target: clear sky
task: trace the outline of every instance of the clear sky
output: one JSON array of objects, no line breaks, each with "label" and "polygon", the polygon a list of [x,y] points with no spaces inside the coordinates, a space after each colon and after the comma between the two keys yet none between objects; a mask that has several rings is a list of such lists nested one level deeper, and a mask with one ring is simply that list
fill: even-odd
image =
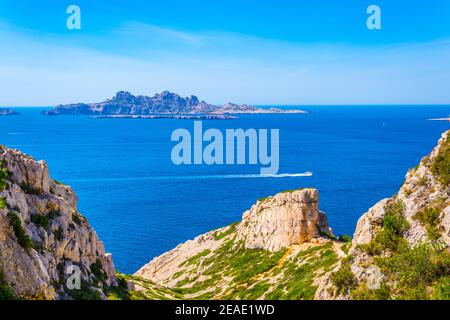
[{"label": "clear sky", "polygon": [[[127,90],[135,94],[152,95],[165,89],[184,95],[194,94],[211,103],[292,104],[302,105],[317,104],[450,104],[450,0],[323,0],[319,1],[301,0],[149,0],[145,1],[91,0],[0,0],[0,106],[56,105],[60,103],[101,101],[120,90]],[[69,30],[66,26],[66,7],[76,3],[81,9],[81,30]],[[381,30],[370,30],[366,27],[367,7],[373,3],[381,8]]]}]

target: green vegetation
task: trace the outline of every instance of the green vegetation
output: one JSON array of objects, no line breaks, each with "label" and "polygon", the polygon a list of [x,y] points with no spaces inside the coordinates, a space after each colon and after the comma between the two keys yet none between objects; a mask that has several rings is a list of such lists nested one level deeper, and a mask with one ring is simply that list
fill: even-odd
[{"label": "green vegetation", "polygon": [[10,286],[6,280],[6,278],[3,272],[1,270],[0,273],[0,300],[14,300],[18,298],[14,295],[14,294]]},{"label": "green vegetation", "polygon": [[420,177],[419,177],[417,181],[417,185],[420,186],[425,186],[427,185],[427,181],[428,181],[427,177],[425,175]]},{"label": "green vegetation", "polygon": [[409,188],[405,188],[404,191],[404,195],[405,193],[406,197],[409,197],[413,192],[413,190]]},{"label": "green vegetation", "polygon": [[35,214],[30,216],[30,220],[35,224],[45,229],[47,229],[49,224],[49,218],[46,216],[38,214]]},{"label": "green vegetation", "polygon": [[81,287],[80,289],[76,289],[68,290],[69,295],[75,300],[101,300],[101,296],[99,291],[98,290],[94,288],[89,286],[89,285],[86,281],[82,280],[81,283]]},{"label": "green vegetation", "polygon": [[286,261],[281,271],[281,277],[276,288],[268,294],[267,298],[274,298],[286,300],[297,300],[301,299],[306,300],[313,300],[317,288],[314,284],[315,277],[328,271],[335,266],[338,260],[336,254],[332,248],[332,244],[329,243],[322,246],[313,247],[305,251],[301,252],[294,258],[292,260]]},{"label": "green vegetation", "polygon": [[109,287],[106,293],[108,300],[130,300],[132,299],[131,294],[128,289],[128,283],[124,275],[120,274],[116,274],[116,278],[119,285],[115,286]]},{"label": "green vegetation", "polygon": [[226,230],[221,233],[217,232],[214,235],[215,240],[220,240],[224,238],[229,235],[230,235],[235,232],[236,228],[239,223],[240,222],[236,222],[236,223],[231,224]]},{"label": "green vegetation", "polygon": [[[108,299],[114,300],[118,299],[145,300],[175,300],[184,298],[182,295],[169,288],[159,286],[148,280],[138,277],[129,275],[119,274],[115,276],[117,276],[119,280],[119,285],[123,279],[124,282],[119,286],[119,292],[113,288],[110,288],[111,291],[108,295]],[[130,282],[130,281],[138,285],[144,289],[143,291],[132,291],[125,289],[125,283]],[[122,295],[122,294],[126,293],[125,298]]]},{"label": "green vegetation", "polygon": [[273,252],[257,249],[245,249],[241,243],[236,243],[234,239],[227,239],[218,249],[213,252],[204,251],[192,257],[181,264],[182,267],[192,266],[178,272],[174,278],[182,278],[172,290],[177,296],[186,299],[209,299],[218,298],[226,300],[231,299],[313,299],[316,289],[313,283],[316,274],[328,271],[337,263],[337,256],[332,247],[332,242],[321,246],[316,246],[292,256],[288,249],[277,252]]},{"label": "green vegetation", "polygon": [[287,193],[291,193],[297,191],[305,189],[303,188],[299,188],[297,189],[288,189],[281,192],[281,194]]},{"label": "green vegetation", "polygon": [[53,233],[56,241],[61,241],[63,238],[63,231],[61,227],[58,227],[58,229],[54,230]]},{"label": "green vegetation", "polygon": [[441,146],[439,154],[435,158],[431,164],[431,170],[436,179],[444,186],[450,186],[450,134]]},{"label": "green vegetation", "polygon": [[77,225],[81,225],[82,223],[82,219],[81,215],[77,213],[73,213],[72,216],[72,221],[76,223]]},{"label": "green vegetation", "polygon": [[389,283],[395,283],[395,285],[389,288],[391,298],[400,299],[416,300],[429,299],[448,299],[450,295],[450,255],[447,250],[426,244],[421,244],[388,257],[380,257],[375,259],[375,263],[380,267],[382,271],[389,279]]},{"label": "green vegetation", "polygon": [[180,264],[179,267],[185,266],[189,266],[198,262],[200,258],[207,256],[211,251],[208,249],[205,250],[191,257],[187,260]]},{"label": "green vegetation", "polygon": [[18,240],[18,242],[24,249],[28,250],[34,248],[34,243],[28,235],[22,226],[20,217],[15,212],[11,211],[7,215],[13,228],[15,234]]},{"label": "green vegetation", "polygon": [[39,196],[42,194],[42,191],[39,189],[32,187],[29,183],[25,182],[23,182],[19,184],[22,190],[26,193],[30,195],[34,195]]},{"label": "green vegetation", "polygon": [[59,211],[50,210],[46,215],[36,214],[31,215],[30,218],[31,222],[32,222],[38,226],[39,226],[47,230],[49,226],[49,222],[54,219],[61,214],[60,213]]},{"label": "green vegetation", "polygon": [[0,209],[4,209],[8,207],[8,205],[7,201],[5,197],[1,197],[3,198],[0,198]]},{"label": "green vegetation", "polygon": [[106,280],[107,276],[103,269],[103,267],[101,262],[98,258],[96,261],[96,262],[90,265],[90,269],[95,278],[100,281],[103,282]]},{"label": "green vegetation", "polygon": [[366,284],[360,284],[360,286],[352,291],[351,294],[352,299],[359,300],[390,300],[391,298],[391,294],[392,294],[390,286],[385,283],[387,282],[383,282],[380,284],[380,288],[376,289],[368,289]]},{"label": "green vegetation", "polygon": [[348,235],[343,235],[339,236],[338,240],[342,242],[350,242],[352,241],[352,237]]},{"label": "green vegetation", "polygon": [[[402,215],[403,205],[397,200],[386,207],[386,215],[383,221],[383,226],[370,244],[360,247],[373,256],[373,263],[380,268],[386,281],[382,283],[380,288],[375,290],[368,289],[364,283],[350,291],[353,299],[406,299],[411,300],[434,299],[448,299],[450,295],[450,253],[443,247],[437,243],[425,243],[410,247],[402,235],[410,228]],[[434,241],[440,236],[437,226],[440,222],[440,213],[445,204],[444,200],[439,200],[415,214],[414,218],[427,227],[428,236]],[[348,274],[348,270],[341,276]],[[390,254],[382,254],[388,252]]]},{"label": "green vegetation", "polygon": [[5,168],[3,168],[4,164],[4,161],[0,161],[0,192],[7,190],[9,188],[9,184],[7,182],[8,178],[9,180],[10,175],[9,171]]},{"label": "green vegetation", "polygon": [[335,293],[342,295],[349,294],[351,290],[355,288],[358,284],[356,279],[350,267],[351,261],[351,257],[342,260],[340,268],[336,272],[332,273],[330,278],[335,288]]},{"label": "green vegetation", "polygon": [[348,253],[352,245],[352,242],[348,242],[344,244],[341,248],[341,249],[345,254],[349,254]]},{"label": "green vegetation", "polygon": [[438,227],[440,220],[441,209],[438,207],[430,206],[418,212],[413,218],[419,222],[426,227],[427,234],[430,240],[437,240],[441,237]]},{"label": "green vegetation", "polygon": [[360,246],[361,249],[372,255],[381,254],[384,250],[389,250],[392,252],[397,252],[408,246],[407,243],[403,236],[405,232],[409,229],[409,224],[406,219],[402,214],[404,209],[404,203],[400,200],[396,200],[386,205],[384,209],[385,211],[385,215],[382,224],[382,230],[380,230],[371,242]]}]

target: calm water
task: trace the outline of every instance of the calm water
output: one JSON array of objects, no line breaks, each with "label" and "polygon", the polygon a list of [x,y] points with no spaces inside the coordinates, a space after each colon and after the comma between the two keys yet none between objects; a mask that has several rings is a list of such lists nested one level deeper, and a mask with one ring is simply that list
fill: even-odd
[{"label": "calm water", "polygon": [[447,117],[450,113],[450,106],[372,107],[316,107],[304,108],[311,113],[304,115],[248,115],[232,121],[203,121],[204,128],[280,128],[280,173],[295,173],[313,171],[313,177],[279,178],[251,178],[226,177],[230,174],[259,173],[259,166],[176,166],[171,163],[170,154],[173,143],[169,141],[172,130],[182,127],[192,129],[193,120],[177,120],[94,119],[87,117],[46,117],[39,114],[44,109],[30,108],[18,108],[22,116],[0,117],[0,143],[23,151],[48,162],[52,177],[72,186],[79,196],[79,209],[90,221],[113,256],[118,270],[128,273],[135,271],[154,257],[199,234],[240,220],[242,213],[258,199],[284,190],[310,186],[318,188],[321,196],[320,207],[325,211],[336,234],[352,234],[359,216],[380,199],[396,193],[403,180],[407,169],[416,165],[421,157],[427,154],[436,143],[442,132],[450,128],[449,122],[426,121],[430,118]]}]

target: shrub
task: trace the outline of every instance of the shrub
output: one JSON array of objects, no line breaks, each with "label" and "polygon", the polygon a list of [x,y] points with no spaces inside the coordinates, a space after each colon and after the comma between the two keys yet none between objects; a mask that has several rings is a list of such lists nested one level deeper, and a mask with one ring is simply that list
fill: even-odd
[{"label": "shrub", "polygon": [[23,182],[20,184],[21,189],[26,193],[30,195],[34,195],[39,196],[42,194],[42,191],[29,185],[29,183]]},{"label": "shrub", "polygon": [[35,214],[30,216],[30,220],[35,224],[45,229],[47,229],[49,224],[49,218],[46,216],[38,214]]},{"label": "shrub", "polygon": [[413,190],[409,188],[405,188],[404,191],[404,195],[405,193],[406,197],[409,197],[413,192]]},{"label": "shrub", "polygon": [[435,158],[431,166],[431,170],[433,174],[438,181],[445,186],[450,185],[450,135],[444,142],[441,146],[439,154]]},{"label": "shrub", "polygon": [[409,224],[406,219],[402,214],[404,209],[404,204],[401,200],[397,200],[386,205],[384,209],[385,210],[385,214],[382,225],[382,230],[378,232],[371,242],[360,246],[361,249],[372,255],[378,254],[387,249],[397,253],[407,247],[407,242],[403,237],[404,233],[409,229]]},{"label": "shrub", "polygon": [[96,278],[97,280],[102,281],[102,282],[106,280],[107,277],[103,269],[103,267],[100,260],[98,258],[95,263],[91,264],[90,269],[92,273]]},{"label": "shrub", "polygon": [[450,254],[445,250],[438,249],[428,244],[421,244],[402,252],[388,257],[375,258],[375,262],[380,267],[384,274],[388,276],[391,282],[397,285],[392,289],[394,297],[400,299],[426,299],[430,298],[430,292],[434,292],[441,297],[449,293],[449,289],[444,286],[448,283],[450,272]]},{"label": "shrub", "polygon": [[10,175],[7,169],[5,168],[0,168],[0,192],[1,192],[8,189],[9,187],[9,185],[6,180],[8,179]]},{"label": "shrub", "polygon": [[339,241],[346,242],[350,242],[352,241],[352,237],[348,235],[342,235],[339,237]]},{"label": "shrub", "polygon": [[57,241],[61,241],[63,238],[63,231],[61,227],[59,227],[59,228],[53,231],[54,236],[56,240]]},{"label": "shrub", "polygon": [[332,273],[330,278],[336,290],[335,291],[336,293],[341,295],[350,293],[350,290],[354,289],[357,285],[357,281],[350,267],[350,260],[346,259],[342,261],[340,268],[336,272]]},{"label": "shrub", "polygon": [[126,279],[121,275],[119,274],[118,273],[116,277],[118,286],[113,286],[109,288],[108,288],[107,292],[108,300],[131,300],[131,296],[128,289],[128,283]]},{"label": "shrub", "polygon": [[77,225],[81,225],[82,223],[82,219],[78,213],[74,213],[73,215],[72,213],[72,221],[76,223]]},{"label": "shrub", "polygon": [[13,300],[17,299],[14,294],[8,282],[7,281],[5,276],[3,272],[1,270],[0,272],[0,300]]},{"label": "shrub", "polygon": [[424,175],[417,179],[417,185],[420,186],[426,186],[428,180],[426,176]]},{"label": "shrub", "polygon": [[18,242],[24,249],[28,250],[34,248],[34,243],[23,228],[21,222],[21,220],[18,215],[14,212],[9,212],[8,215],[11,225],[18,240]]},{"label": "shrub", "polygon": [[414,215],[413,219],[419,221],[426,229],[429,240],[435,240],[440,239],[441,235],[438,229],[438,226],[440,222],[440,218],[443,205],[446,201],[437,200],[433,205],[429,206],[422,210],[418,212]]},{"label": "shrub", "polygon": [[180,264],[179,267],[185,266],[189,266],[198,262],[200,258],[204,257],[210,254],[212,250],[206,249],[202,251],[191,257]]},{"label": "shrub", "polygon": [[8,204],[6,198],[2,197],[1,199],[0,197],[0,209],[4,209],[8,207]]},{"label": "shrub", "polygon": [[220,240],[229,235],[233,233],[234,233],[235,230],[238,223],[232,223],[227,229],[221,233],[215,233],[214,236],[215,240]]},{"label": "shrub", "polygon": [[74,300],[101,300],[101,296],[99,292],[91,287],[89,285],[86,281],[82,280],[81,283],[81,287],[82,288],[78,289],[69,290],[69,293]]}]

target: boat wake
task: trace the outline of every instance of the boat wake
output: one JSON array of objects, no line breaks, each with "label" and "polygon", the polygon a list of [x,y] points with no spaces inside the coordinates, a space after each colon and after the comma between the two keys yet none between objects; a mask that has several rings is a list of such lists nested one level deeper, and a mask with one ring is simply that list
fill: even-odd
[{"label": "boat wake", "polygon": [[223,179],[247,179],[270,178],[288,178],[305,177],[309,177],[313,176],[313,173],[308,171],[309,172],[291,174],[287,173],[281,174],[231,174],[209,175],[197,175],[175,176],[155,176],[133,177],[104,178],[73,179],[69,179],[65,181],[66,183],[99,182],[117,182],[134,181],[167,180],[182,180]]}]

